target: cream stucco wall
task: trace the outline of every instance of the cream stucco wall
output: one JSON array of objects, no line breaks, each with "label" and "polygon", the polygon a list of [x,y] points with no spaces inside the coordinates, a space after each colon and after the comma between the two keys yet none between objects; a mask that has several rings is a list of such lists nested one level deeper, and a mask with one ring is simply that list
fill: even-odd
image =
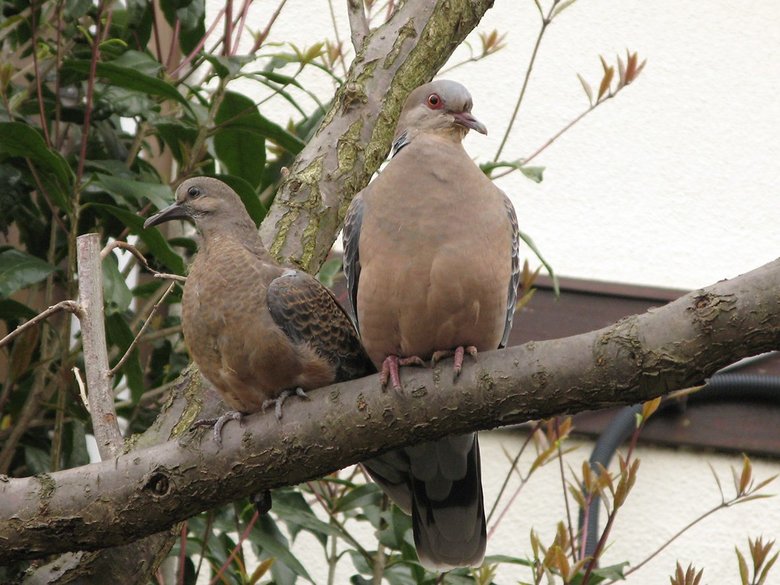
[{"label": "cream stucco wall", "polygon": [[[537,186],[516,173],[498,182],[512,196],[522,226],[561,275],[680,288],[694,288],[745,272],[779,256],[780,242],[780,3],[763,0],[640,1],[581,0],[563,14],[546,35],[523,109],[504,156],[511,159],[529,154],[587,106],[575,73],[581,73],[596,86],[600,72],[599,53],[613,62],[615,53],[634,49],[649,62],[637,83],[585,119],[533,162],[547,167],[544,182]],[[642,466],[635,491],[615,527],[607,560],[638,562],[679,528],[719,500],[708,462],[730,483],[729,466],[742,463],[739,457],[641,447]],[[446,76],[466,83],[474,96],[474,113],[488,125],[490,136],[469,136],[466,149],[481,161],[492,157],[512,111],[539,21],[533,1],[498,0],[479,28],[507,33],[507,48],[483,62],[456,69]],[[733,545],[744,547],[747,536],[780,537],[780,501],[773,499],[749,503],[715,515],[676,542],[628,582],[638,584],[666,583],[677,559],[704,567],[706,584],[738,583]],[[525,489],[489,544],[489,553],[521,554],[528,550],[527,535],[532,526],[548,540],[561,513],[560,479],[553,467],[544,469]],[[326,0],[289,0],[268,41],[309,45],[333,34]],[[482,439],[486,498],[490,502],[507,465],[501,444],[518,442],[516,434],[489,433]],[[266,0],[253,6],[254,29],[261,29],[277,3]],[[313,74],[306,83],[326,97],[334,87],[326,76]],[[333,0],[342,39],[349,42],[343,0]],[[325,574],[307,554],[305,542],[298,547],[309,569],[323,582]],[[760,477],[780,472],[777,462],[754,461]],[[529,575],[504,569],[497,582],[512,583]],[[568,458],[575,468],[590,452],[586,444]],[[464,48],[452,59],[457,62],[467,54]],[[280,100],[273,107],[292,113]],[[780,568],[771,582],[780,583]]]}]

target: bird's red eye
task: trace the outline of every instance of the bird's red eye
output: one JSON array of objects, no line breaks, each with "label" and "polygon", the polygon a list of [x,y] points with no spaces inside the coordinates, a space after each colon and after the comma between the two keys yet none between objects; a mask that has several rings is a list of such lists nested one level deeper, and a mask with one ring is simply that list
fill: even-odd
[{"label": "bird's red eye", "polygon": [[430,108],[434,109],[438,109],[442,107],[442,100],[438,94],[435,93],[428,96],[427,100],[427,104]]}]

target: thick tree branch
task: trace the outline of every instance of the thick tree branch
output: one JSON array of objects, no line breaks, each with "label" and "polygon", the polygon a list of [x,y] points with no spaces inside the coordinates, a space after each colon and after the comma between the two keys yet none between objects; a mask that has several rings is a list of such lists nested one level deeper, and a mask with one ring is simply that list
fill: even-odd
[{"label": "thick tree branch", "polygon": [[274,256],[282,262],[298,265],[311,273],[316,272],[332,245],[353,195],[364,187],[387,155],[398,114],[408,93],[420,84],[429,81],[492,5],[493,0],[407,0],[386,24],[371,32],[353,61],[348,75],[316,133],[295,160],[260,229],[263,241]]},{"label": "thick tree branch", "polygon": [[741,358],[780,347],[780,259],[747,274],[689,294],[664,307],[624,319],[605,329],[563,339],[530,343],[505,350],[480,354],[475,363],[467,363],[459,381],[453,385],[448,361],[432,370],[404,369],[404,392],[381,392],[376,377],[335,385],[311,393],[311,402],[291,402],[280,423],[271,415],[249,416],[245,427],[228,424],[220,451],[208,432],[191,432],[173,441],[100,463],[37,477],[0,480],[0,562],[75,549],[96,549],[157,532],[200,511],[260,490],[305,481],[358,461],[383,450],[474,429],[485,429],[564,413],[639,402],[700,382],[714,371]]}]

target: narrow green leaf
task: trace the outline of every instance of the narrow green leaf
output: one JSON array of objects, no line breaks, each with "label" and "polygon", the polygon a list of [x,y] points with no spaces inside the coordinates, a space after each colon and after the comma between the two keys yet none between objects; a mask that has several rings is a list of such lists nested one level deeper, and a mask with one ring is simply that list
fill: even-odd
[{"label": "narrow green leaf", "polygon": [[30,471],[35,475],[49,472],[51,468],[51,456],[45,450],[30,446],[24,446],[24,452],[25,462]]},{"label": "narrow green leaf", "polygon": [[15,292],[26,287],[41,281],[54,271],[54,267],[36,257],[15,249],[8,249],[0,253],[0,297],[8,297]]},{"label": "narrow green leaf", "polygon": [[57,192],[50,194],[56,198],[56,203],[64,209],[70,210],[70,203],[67,195],[70,191],[75,180],[75,175],[66,161],[58,152],[47,147],[42,135],[29,125],[17,122],[1,122],[0,127],[0,152],[4,152],[10,155],[28,158],[33,162],[38,170],[44,173],[53,175],[56,179],[59,188]]},{"label": "narrow green leaf", "polygon": [[265,137],[261,130],[263,126],[263,121],[253,100],[243,95],[233,92],[227,92],[217,113],[215,121],[217,126],[213,139],[216,155],[230,174],[240,177],[249,183],[253,189],[260,185],[263,175],[266,156]]},{"label": "narrow green leaf", "polygon": [[237,75],[244,65],[254,60],[254,56],[244,55],[239,55],[227,57],[219,55],[205,54],[204,52],[203,57],[212,64],[217,75],[221,78]]},{"label": "narrow green leaf", "polygon": [[[191,108],[188,102],[174,86],[160,79],[146,74],[131,67],[127,67],[110,62],[97,63],[97,76],[109,80],[114,85],[143,93],[177,101],[183,105],[191,112]],[[90,68],[90,61],[85,59],[67,60],[63,63],[62,71],[71,72],[85,76],[89,74]]]},{"label": "narrow green leaf", "polygon": [[260,200],[257,194],[249,183],[240,177],[233,176],[233,175],[218,174],[214,176],[229,185],[239,196],[253,221],[257,227],[259,227],[267,212],[266,208]]},{"label": "narrow green leaf", "polygon": [[14,300],[8,299],[0,299],[0,319],[8,321],[9,320],[29,319],[35,316],[37,312],[25,305]]},{"label": "narrow green leaf", "polygon": [[114,254],[110,254],[102,261],[102,269],[105,305],[108,313],[123,312],[127,310],[132,302],[133,296],[128,287],[123,276],[119,271],[117,258]]},{"label": "narrow green leaf", "polygon": [[538,166],[530,166],[526,167],[521,165],[519,169],[522,174],[533,181],[537,183],[541,183],[543,179],[543,173],[546,167]]},{"label": "narrow green leaf", "polygon": [[63,452],[65,456],[65,464],[67,468],[75,467],[88,464],[90,460],[86,444],[86,432],[84,423],[77,419],[75,419],[65,425],[65,429],[63,445]]},{"label": "narrow green leaf", "polygon": [[265,552],[276,558],[278,562],[283,564],[297,575],[312,583],[314,583],[304,567],[300,562],[291,552],[284,536],[280,533],[273,520],[269,515],[262,515],[252,530],[250,538],[252,542],[260,545]]},{"label": "narrow green leaf", "polygon": [[[117,357],[112,362],[112,368],[119,361],[133,341],[134,335],[124,317],[118,313],[108,314],[105,320],[107,339],[110,345],[116,346],[119,350]],[[127,384],[131,390],[132,398],[137,401],[143,393],[145,388],[137,347],[130,357],[123,365],[120,371],[124,374]]]},{"label": "narrow green leaf", "polygon": [[530,236],[521,230],[519,230],[519,236],[533,252],[548,272],[553,281],[554,294],[557,298],[560,294],[559,283],[557,278],[551,265],[544,259],[536,245]]},{"label": "narrow green leaf", "polygon": [[260,114],[254,102],[245,96],[238,93],[227,91],[217,117],[217,123],[226,128],[233,127],[258,134],[270,140],[294,154],[300,152],[305,144],[300,138],[288,132],[283,128]]},{"label": "narrow green leaf", "polygon": [[107,190],[111,194],[122,198],[127,202],[143,205],[146,198],[150,201],[160,210],[173,202],[173,195],[172,191],[168,185],[157,183],[150,183],[126,179],[115,176],[98,173],[95,176],[95,181]]}]

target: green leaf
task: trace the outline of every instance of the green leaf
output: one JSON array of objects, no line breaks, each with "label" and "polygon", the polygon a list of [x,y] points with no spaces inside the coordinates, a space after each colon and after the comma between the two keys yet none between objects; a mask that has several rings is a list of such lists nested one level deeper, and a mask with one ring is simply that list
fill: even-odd
[{"label": "green leaf", "polygon": [[506,168],[520,171],[523,175],[537,183],[541,183],[543,179],[543,173],[546,167],[532,166],[525,167],[522,161],[498,161],[496,162],[492,162],[482,163],[479,165],[481,170],[490,177],[493,171],[497,169]]},{"label": "green leaf", "polygon": [[65,425],[63,437],[63,451],[65,458],[65,468],[71,468],[88,464],[90,460],[86,444],[85,422],[75,419]]},{"label": "green leaf", "polygon": [[148,229],[143,229],[144,218],[124,209],[112,205],[93,203],[92,207],[106,211],[124,223],[132,233],[138,234],[141,239],[148,247],[155,256],[173,272],[180,275],[184,274],[186,269],[183,259],[174,251],[156,228],[152,227]]},{"label": "green leaf", "polygon": [[559,282],[557,277],[551,265],[544,259],[536,245],[530,236],[521,230],[518,230],[519,236],[533,252],[543,265],[548,272],[553,282],[554,293],[557,298],[560,295]]},{"label": "green leaf", "polygon": [[499,564],[503,563],[512,564],[516,564],[530,567],[534,567],[534,563],[526,559],[523,559],[506,555],[489,555],[484,558],[484,564]]},{"label": "green leaf", "polygon": [[[134,335],[123,316],[118,313],[108,314],[105,320],[107,339],[110,345],[115,345],[119,350],[117,357],[112,362],[112,367],[118,363],[134,339]],[[145,389],[143,375],[138,356],[138,350],[136,346],[129,358],[123,365],[120,371],[124,374],[134,400],[139,400]]]},{"label": "green leaf", "polygon": [[533,181],[540,184],[543,180],[543,173],[546,167],[538,166],[530,166],[528,167],[520,165],[519,169],[522,174]]},{"label": "green leaf", "polygon": [[172,27],[180,25],[179,45],[185,54],[189,54],[195,47],[205,34],[205,4],[204,0],[162,0],[161,7],[166,19]]},{"label": "green leaf", "polygon": [[[597,568],[592,571],[591,576],[588,582],[589,585],[596,585],[606,580],[624,580],[625,578],[624,572],[629,563],[627,562],[623,562],[618,564]],[[579,585],[582,583],[583,573],[578,573],[571,581],[571,585]]]},{"label": "green leaf", "polygon": [[129,289],[123,276],[119,271],[117,257],[112,253],[107,256],[102,262],[102,269],[104,292],[104,298],[107,308],[107,313],[119,312],[123,312],[127,310],[132,302],[133,296]]},{"label": "green leaf", "polygon": [[337,280],[341,278],[342,274],[342,267],[343,263],[341,258],[337,257],[335,258],[331,258],[325,261],[321,266],[317,274],[317,279],[327,287],[332,288]]},{"label": "green leaf", "polygon": [[162,209],[173,202],[173,193],[169,186],[164,184],[144,182],[121,178],[114,176],[99,173],[95,175],[96,182],[102,186],[108,192],[113,195],[120,197],[126,201],[137,204],[141,206],[145,203],[145,199],[151,201],[158,209]]},{"label": "green leaf", "polygon": [[121,55],[110,62],[113,65],[132,69],[134,70],[156,78],[162,69],[162,64],[144,52],[132,50],[127,50]]},{"label": "green leaf", "polygon": [[252,99],[234,92],[226,92],[215,119],[217,126],[213,139],[216,155],[229,174],[241,177],[250,184],[253,189],[258,187],[262,179],[266,156],[264,135],[257,130],[253,131],[249,128],[262,128],[263,121]]},{"label": "green leaf", "polygon": [[[191,108],[188,102],[178,91],[174,86],[162,80],[144,73],[133,68],[115,64],[115,62],[102,62],[97,64],[97,76],[105,79],[117,86],[137,91],[149,95],[153,95],[177,101],[183,105],[191,112]],[[89,74],[91,61],[86,59],[65,60],[62,67],[63,72],[72,72],[84,76]]]},{"label": "green leaf", "polygon": [[0,299],[0,319],[8,321],[9,320],[14,320],[29,319],[35,316],[38,312],[23,304],[11,299]]},{"label": "green leaf", "polygon": [[[132,44],[136,44],[137,48],[141,49],[147,47],[152,32],[154,6],[152,0],[126,0],[127,12],[127,20],[124,27],[123,34]],[[115,15],[118,7],[114,7]]]},{"label": "green leaf", "polygon": [[93,5],[92,0],[67,0],[65,8],[65,14],[68,19],[77,20],[84,16]]},{"label": "green leaf", "polygon": [[[313,582],[307,571],[300,562],[291,552],[285,537],[281,533],[269,515],[262,515],[252,530],[250,538],[252,542],[260,545],[265,552],[276,558],[278,562],[283,564],[294,573],[312,583]],[[277,568],[277,563],[275,563],[273,568]]]},{"label": "green leaf", "polygon": [[232,127],[257,134],[270,140],[293,154],[298,154],[305,144],[301,139],[287,131],[277,124],[266,118],[259,113],[256,106],[252,100],[238,93],[227,91],[216,120],[218,124],[223,124],[224,128]]},{"label": "green leaf", "polygon": [[151,117],[151,122],[157,134],[165,143],[170,148],[173,155],[180,164],[184,164],[186,159],[189,155],[191,148],[197,137],[198,131],[195,126],[174,118],[173,117]]},{"label": "green leaf", "polygon": [[206,54],[204,52],[203,57],[212,64],[216,73],[220,78],[224,78],[238,74],[244,65],[254,60],[255,56],[239,55],[226,57],[226,56]]},{"label": "green leaf", "polygon": [[305,530],[316,538],[325,548],[328,536],[340,537],[341,533],[336,527],[320,520],[313,511],[299,491],[290,491],[286,493],[282,490],[276,490],[273,494],[273,511],[279,520],[285,523],[293,539],[299,534],[301,530]]},{"label": "green leaf", "polygon": [[344,512],[369,506],[379,506],[381,501],[382,493],[380,489],[375,483],[371,482],[355,486],[351,489],[342,497],[338,500],[337,511]]},{"label": "green leaf", "polygon": [[250,184],[242,178],[231,175],[218,174],[214,176],[229,185],[239,196],[253,221],[258,228],[267,212],[267,210]]},{"label": "green leaf", "polygon": [[68,197],[75,179],[74,173],[64,158],[56,151],[47,147],[42,135],[29,125],[17,122],[1,122],[0,127],[0,152],[4,152],[12,156],[24,157],[31,160],[39,171],[52,175],[56,180],[58,188],[56,192],[51,194],[55,198],[55,202],[63,209],[70,210],[70,202]]},{"label": "green leaf", "polygon": [[8,297],[15,292],[26,287],[41,281],[56,269],[52,266],[38,258],[15,249],[8,249],[0,253],[0,297]]},{"label": "green leaf", "polygon": [[25,446],[24,449],[25,463],[31,472],[36,475],[49,472],[51,468],[51,457],[46,451],[32,446]]}]

